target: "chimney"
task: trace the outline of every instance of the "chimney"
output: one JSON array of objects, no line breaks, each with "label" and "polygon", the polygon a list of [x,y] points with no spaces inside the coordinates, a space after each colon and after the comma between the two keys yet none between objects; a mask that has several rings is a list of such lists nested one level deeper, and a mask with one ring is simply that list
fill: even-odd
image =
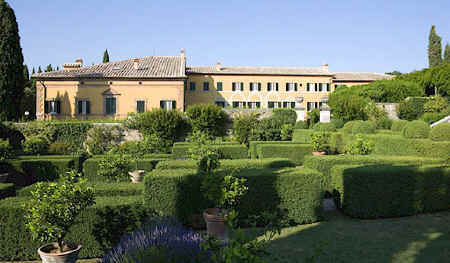
[{"label": "chimney", "polygon": [[183,57],[185,57],[185,50],[183,47],[180,52],[180,55]]},{"label": "chimney", "polygon": [[139,70],[139,58],[136,58],[132,61],[134,61],[133,66],[133,67],[135,70]]},{"label": "chimney", "polygon": [[322,68],[324,71],[328,71],[329,69],[329,65],[327,63],[323,63],[325,64],[322,64]]},{"label": "chimney", "polygon": [[218,61],[217,61],[216,65],[216,69],[217,71],[221,71],[222,67],[221,63]]},{"label": "chimney", "polygon": [[81,68],[83,64],[83,60],[81,59],[77,59],[76,58],[75,63],[67,63],[63,64],[63,70],[76,70]]}]

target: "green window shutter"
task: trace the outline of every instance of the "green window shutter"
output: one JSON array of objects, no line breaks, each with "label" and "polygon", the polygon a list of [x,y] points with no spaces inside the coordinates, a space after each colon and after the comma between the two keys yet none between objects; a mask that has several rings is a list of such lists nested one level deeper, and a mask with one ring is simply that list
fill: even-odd
[{"label": "green window shutter", "polygon": [[172,101],[172,109],[176,109],[176,101]]},{"label": "green window shutter", "polygon": [[259,108],[261,107],[261,102],[256,102],[256,107]]},{"label": "green window shutter", "polygon": [[232,91],[236,91],[236,82],[232,82]]},{"label": "green window shutter", "polygon": [[223,89],[223,88],[222,84],[223,86],[222,82],[218,82],[217,85],[217,91],[222,91]]},{"label": "green window shutter", "polygon": [[141,100],[139,100],[135,103],[137,103],[137,112],[139,113],[143,113],[145,110],[145,101]]},{"label": "green window shutter", "polygon": [[44,104],[44,113],[47,114],[49,113],[49,101],[45,101]]},{"label": "green window shutter", "polygon": [[109,98],[105,98],[105,114],[110,114],[111,110],[110,109],[110,105]]},{"label": "green window shutter", "polygon": [[286,83],[286,91],[289,91],[289,83]]},{"label": "green window shutter", "polygon": [[249,87],[250,91],[253,91],[254,87],[254,83],[250,82]]},{"label": "green window shutter", "polygon": [[330,92],[330,85],[331,84],[327,83],[327,92]]},{"label": "green window shutter", "polygon": [[56,101],[56,112],[57,114],[61,114],[61,101]]},{"label": "green window shutter", "polygon": [[258,91],[261,91],[262,87],[261,83],[258,83]]},{"label": "green window shutter", "polygon": [[267,83],[267,91],[270,91],[271,89],[271,87],[272,83]]},{"label": "green window shutter", "polygon": [[242,82],[241,81],[240,86],[241,91],[244,91],[244,83]]},{"label": "green window shutter", "polygon": [[90,114],[91,112],[91,108],[90,101],[86,101],[86,114]]},{"label": "green window shutter", "polygon": [[112,114],[116,114],[116,98],[111,98],[111,102],[112,106],[111,108],[112,110]]},{"label": "green window shutter", "polygon": [[160,103],[160,107],[161,109],[165,109],[165,101],[161,100]]},{"label": "green window shutter", "polygon": [[83,101],[79,100],[78,99],[77,106],[77,112],[78,114],[82,114],[82,109]]},{"label": "green window shutter", "polygon": [[279,91],[279,83],[277,81],[276,86],[276,91]]},{"label": "green window shutter", "polygon": [[298,83],[294,83],[294,89],[297,93],[298,89]]}]

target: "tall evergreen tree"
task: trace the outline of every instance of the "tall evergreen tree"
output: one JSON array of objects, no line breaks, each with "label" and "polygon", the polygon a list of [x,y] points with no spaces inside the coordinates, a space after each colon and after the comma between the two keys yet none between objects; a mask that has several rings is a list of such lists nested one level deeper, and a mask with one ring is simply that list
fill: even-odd
[{"label": "tall evergreen tree", "polygon": [[0,0],[0,82],[0,119],[17,120],[20,115],[20,104],[24,91],[23,56],[20,41],[18,26],[14,12],[8,3],[3,0]]},{"label": "tall evergreen tree", "polygon": [[103,56],[103,63],[108,63],[110,61],[109,56],[108,50],[106,49]]},{"label": "tall evergreen tree", "polygon": [[29,82],[30,77],[28,67],[26,64],[23,67],[23,69],[24,81],[26,87],[28,80]]},{"label": "tall evergreen tree", "polygon": [[444,56],[444,62],[449,63],[450,63],[450,46],[448,42],[445,47]]},{"label": "tall evergreen tree", "polygon": [[52,65],[50,63],[46,68],[45,72],[49,72],[53,71]]},{"label": "tall evergreen tree", "polygon": [[442,49],[441,38],[436,32],[435,27],[436,26],[432,25],[429,36],[428,51],[429,67],[433,67],[438,66],[442,63]]},{"label": "tall evergreen tree", "polygon": [[[23,115],[26,111],[30,114],[24,118],[30,119],[34,119],[35,117],[36,105],[36,82],[33,80],[31,80],[29,74],[27,65],[24,65],[24,78],[25,82],[24,89],[24,95],[21,102],[21,112]],[[33,70],[34,72],[34,67]]]},{"label": "tall evergreen tree", "polygon": [[35,68],[33,66],[32,70],[32,74],[33,76],[36,72],[35,73]]}]

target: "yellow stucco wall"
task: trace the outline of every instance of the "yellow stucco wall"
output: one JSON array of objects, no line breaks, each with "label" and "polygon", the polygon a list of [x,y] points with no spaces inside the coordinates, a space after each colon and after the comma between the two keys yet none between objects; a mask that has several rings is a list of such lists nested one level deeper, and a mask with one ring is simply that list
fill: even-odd
[{"label": "yellow stucco wall", "polygon": [[[70,118],[91,119],[107,118],[114,119],[124,119],[131,112],[136,112],[136,100],[144,100],[146,111],[155,108],[160,108],[160,100],[174,100],[178,109],[183,111],[184,99],[184,81],[179,80],[175,81],[86,81],[82,82],[76,81],[37,81],[38,95],[45,96],[45,100],[49,100],[56,99],[61,101],[61,114],[55,115],[48,114],[44,117],[44,98],[36,98],[39,102],[38,109],[38,118],[66,119]],[[121,95],[113,95],[116,99],[116,115],[105,115],[104,99],[108,96],[103,94],[103,92],[110,90]],[[91,109],[91,114],[82,116],[76,114],[76,103],[77,99],[86,99],[90,101]]]},{"label": "yellow stucco wall", "polygon": [[[304,98],[303,103],[297,103],[296,107],[307,108],[307,102],[319,102],[324,98],[328,97],[329,92],[324,92],[306,91],[307,87],[307,83],[329,83],[331,91],[333,91],[332,78],[327,76],[270,76],[232,75],[204,75],[197,74],[189,76],[186,88],[186,106],[192,105],[198,103],[205,103],[217,101],[226,101],[229,106],[235,101],[256,102],[261,102],[261,108],[268,108],[267,101],[288,102],[294,102],[299,96]],[[275,91],[267,92],[267,82],[277,82],[279,85],[279,92]],[[232,82],[244,82],[244,91],[232,91]],[[251,81],[261,83],[261,91],[255,91],[251,92],[249,87]],[[298,87],[297,92],[293,91],[286,91],[286,83],[298,83]],[[209,82],[210,91],[203,91],[203,82]],[[196,91],[190,91],[190,82],[196,82]],[[223,91],[217,91],[217,83],[222,81]]]}]

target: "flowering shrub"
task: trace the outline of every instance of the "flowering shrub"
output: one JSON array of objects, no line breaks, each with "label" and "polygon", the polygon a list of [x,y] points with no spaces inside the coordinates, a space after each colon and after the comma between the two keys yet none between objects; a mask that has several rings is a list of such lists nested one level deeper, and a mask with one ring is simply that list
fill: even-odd
[{"label": "flowering shrub", "polygon": [[129,178],[128,174],[129,168],[130,170],[129,160],[122,155],[108,154],[100,160],[98,166],[98,176],[104,176],[110,180],[119,181],[125,181]]},{"label": "flowering shrub", "polygon": [[355,135],[355,140],[345,146],[345,153],[353,155],[367,155],[371,153],[374,147],[374,146],[373,142],[369,140],[369,141],[360,134]]},{"label": "flowering shrub", "polygon": [[152,221],[145,226],[123,236],[120,240],[119,244],[104,255],[101,259],[101,263],[150,262],[178,262],[183,263],[206,262],[208,260],[202,260],[210,256],[199,247],[203,240],[200,234],[186,228],[181,224],[175,220],[170,218],[159,218]]}]

